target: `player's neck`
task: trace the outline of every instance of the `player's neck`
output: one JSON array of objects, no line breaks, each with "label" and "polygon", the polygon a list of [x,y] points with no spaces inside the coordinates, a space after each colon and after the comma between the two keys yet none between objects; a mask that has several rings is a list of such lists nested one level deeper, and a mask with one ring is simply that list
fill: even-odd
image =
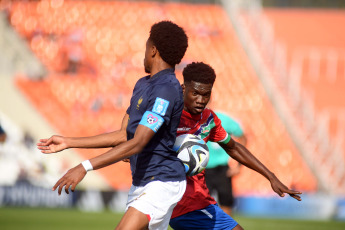
[{"label": "player's neck", "polygon": [[161,61],[153,63],[151,70],[151,74],[150,75],[151,77],[155,75],[157,73],[161,71],[166,69],[173,68],[172,66],[163,61]]}]

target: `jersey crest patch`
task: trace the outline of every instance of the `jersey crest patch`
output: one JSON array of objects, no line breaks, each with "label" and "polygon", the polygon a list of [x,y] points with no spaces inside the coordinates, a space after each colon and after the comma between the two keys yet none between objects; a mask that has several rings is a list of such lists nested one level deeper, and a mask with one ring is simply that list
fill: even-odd
[{"label": "jersey crest patch", "polygon": [[170,102],[161,98],[157,97],[155,101],[155,104],[154,104],[152,112],[154,112],[162,116],[164,116],[167,110],[169,103]]},{"label": "jersey crest patch", "polygon": [[141,104],[143,100],[142,96],[141,96],[138,101],[136,108],[138,110],[139,110],[140,104]]},{"label": "jersey crest patch", "polygon": [[202,133],[205,134],[210,132],[210,127],[206,126],[208,127],[204,127],[202,130]]}]

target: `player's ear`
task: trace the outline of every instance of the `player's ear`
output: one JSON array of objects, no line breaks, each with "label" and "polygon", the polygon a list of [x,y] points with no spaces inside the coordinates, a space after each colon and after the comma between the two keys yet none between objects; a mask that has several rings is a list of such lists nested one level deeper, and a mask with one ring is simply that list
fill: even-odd
[{"label": "player's ear", "polygon": [[155,57],[157,53],[159,54],[157,47],[154,45],[153,44],[151,51],[152,58],[153,57]]},{"label": "player's ear", "polygon": [[181,84],[181,85],[183,92],[184,94],[185,92],[185,84]]}]

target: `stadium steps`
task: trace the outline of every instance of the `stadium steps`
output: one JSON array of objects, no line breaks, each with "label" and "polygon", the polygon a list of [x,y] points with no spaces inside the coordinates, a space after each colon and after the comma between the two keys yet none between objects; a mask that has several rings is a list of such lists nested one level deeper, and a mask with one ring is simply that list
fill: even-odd
[{"label": "stadium steps", "polygon": [[42,76],[45,74],[45,68],[31,52],[28,48],[26,42],[22,40],[9,24],[5,13],[0,10],[0,35],[1,33],[0,42],[0,74],[7,75],[12,75],[19,72],[26,73],[30,77],[34,78]]}]

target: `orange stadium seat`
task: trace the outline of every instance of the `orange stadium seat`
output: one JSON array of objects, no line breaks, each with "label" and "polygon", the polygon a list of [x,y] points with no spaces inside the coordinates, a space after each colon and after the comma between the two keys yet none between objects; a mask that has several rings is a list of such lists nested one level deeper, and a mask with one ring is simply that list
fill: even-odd
[{"label": "orange stadium seat", "polygon": [[[319,174],[331,173],[327,177],[327,183],[333,187],[333,192],[339,193],[343,193],[344,184],[341,176],[331,177],[337,167],[337,160],[333,161],[331,165],[322,158],[330,152],[333,159],[339,159],[343,158],[339,154],[345,154],[345,142],[340,143],[343,138],[341,135],[343,131],[344,124],[345,102],[341,100],[342,90],[345,83],[344,73],[345,69],[344,43],[345,33],[339,27],[345,19],[344,11],[340,10],[318,10],[266,8],[262,12],[262,17],[265,16],[272,27],[272,37],[269,45],[263,44],[257,35],[263,32],[260,37],[265,37],[264,29],[258,29],[263,23],[258,18],[254,19],[250,19],[250,15],[246,12],[241,12],[240,16],[245,22],[242,26],[248,31],[262,60],[271,74],[271,80],[285,86],[289,85],[289,80],[297,74],[289,75],[291,70],[296,70],[299,81],[295,87],[299,90],[299,98],[305,98],[308,104],[299,107],[311,107],[307,109],[316,115],[311,119],[316,127],[311,129],[316,130],[320,126],[319,118],[327,122],[322,139],[328,144],[327,150],[321,150],[321,147],[316,144],[308,151],[311,158],[317,159],[318,163],[312,163],[317,170],[323,165],[328,168]],[[286,76],[281,76],[277,73],[275,63],[271,59],[278,59],[274,54],[277,42],[284,48],[286,57],[281,59],[286,69]],[[307,139],[319,132],[313,131],[313,134],[309,133],[311,128],[305,125],[309,120],[302,117],[299,111],[295,111],[293,115],[297,126],[307,131],[306,138]],[[296,103],[287,90],[282,87],[281,92],[285,97],[292,110],[296,110]],[[338,152],[335,152],[334,146],[338,146]],[[338,187],[336,184],[342,184]],[[325,115],[325,118],[320,116]],[[339,148],[339,143],[342,144]]]},{"label": "orange stadium seat", "polygon": [[[76,135],[80,136],[91,135],[118,129],[129,102],[133,86],[138,78],[144,75],[142,64],[146,42],[151,24],[163,19],[171,19],[186,29],[190,44],[182,64],[194,61],[203,61],[213,66],[217,74],[211,105],[213,109],[227,112],[240,120],[249,136],[249,149],[288,185],[304,191],[315,191],[317,187],[315,178],[300,156],[258,80],[224,10],[217,5],[203,5],[145,2],[88,1],[84,2],[66,1],[59,5],[53,5],[48,2],[18,2],[12,2],[11,15],[11,24],[27,41],[34,53],[48,67],[49,73],[42,81],[33,81],[24,77],[18,77],[16,81],[18,88],[29,98],[31,102],[62,135]],[[264,178],[248,169],[243,169],[240,176],[236,177],[234,184],[236,194],[272,194],[271,187]],[[116,189],[128,189],[131,181],[128,165],[122,163],[100,170],[110,185]],[[79,67],[75,72],[68,72],[70,62],[68,45],[75,45],[80,52]],[[181,68],[177,67],[177,74],[181,80]],[[81,157],[91,157],[84,152],[80,151]],[[95,150],[93,154],[100,153]]]}]

